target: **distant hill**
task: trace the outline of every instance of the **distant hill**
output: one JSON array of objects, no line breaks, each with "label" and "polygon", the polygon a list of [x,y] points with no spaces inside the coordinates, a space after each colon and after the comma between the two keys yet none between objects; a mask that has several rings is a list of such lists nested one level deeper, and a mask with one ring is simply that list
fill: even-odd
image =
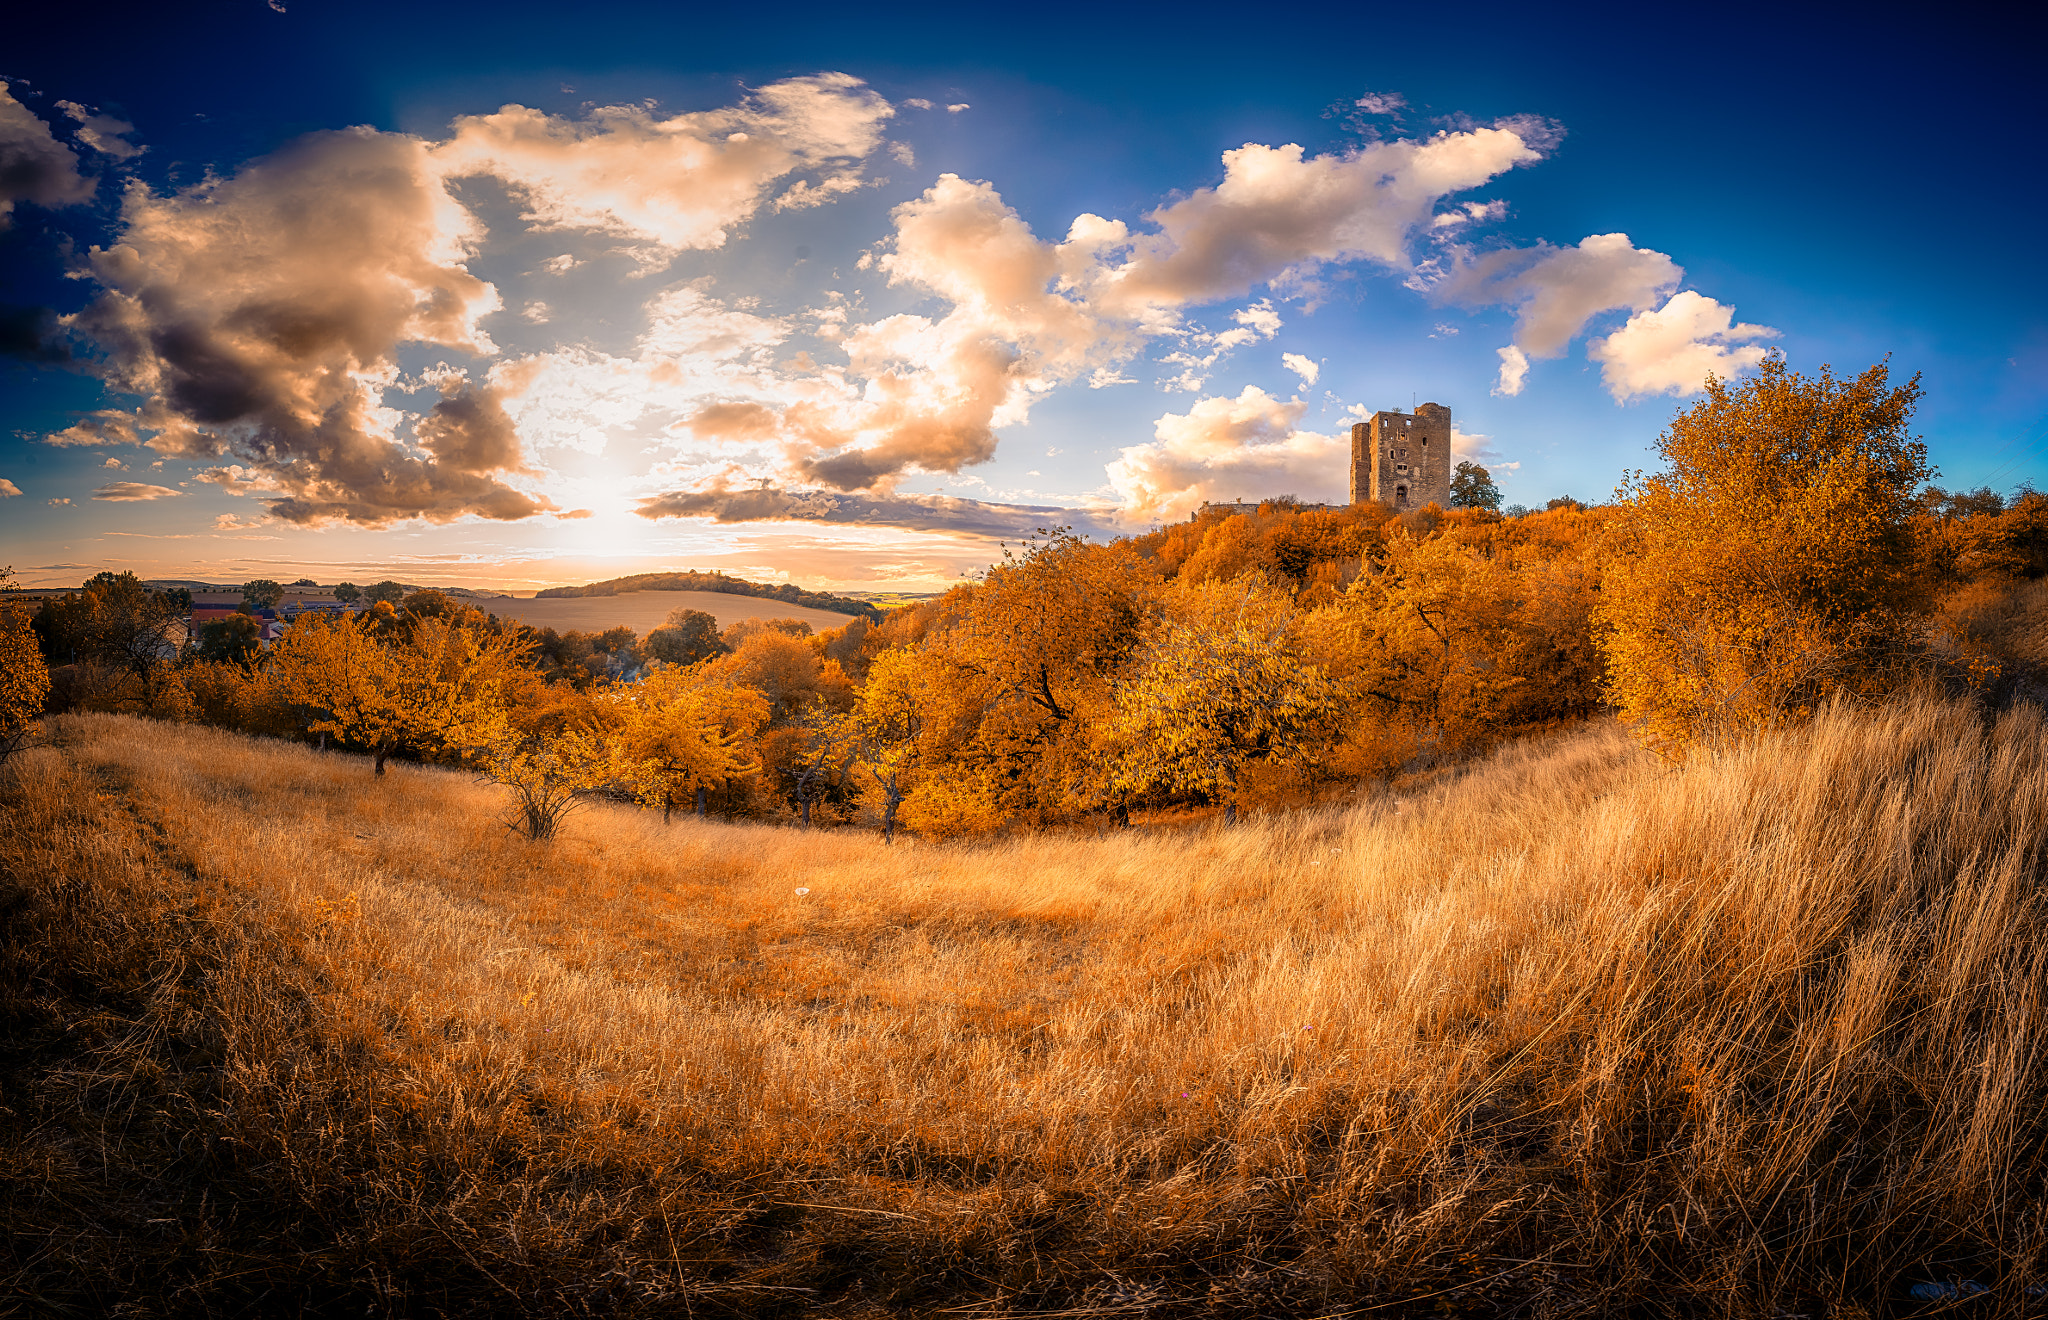
[{"label": "distant hill", "polygon": [[580,586],[546,588],[537,592],[534,599],[609,596],[651,591],[689,591],[710,592],[773,599],[808,608],[878,620],[884,612],[871,602],[828,593],[808,591],[790,584],[758,583],[716,572],[684,571],[633,575]]}]

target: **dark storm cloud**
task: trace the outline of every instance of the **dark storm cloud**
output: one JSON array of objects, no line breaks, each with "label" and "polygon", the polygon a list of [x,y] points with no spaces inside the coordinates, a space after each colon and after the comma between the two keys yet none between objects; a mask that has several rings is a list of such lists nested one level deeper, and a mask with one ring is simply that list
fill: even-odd
[{"label": "dark storm cloud", "polygon": [[42,365],[60,365],[73,361],[71,352],[55,339],[58,327],[55,311],[49,307],[0,303],[0,357],[12,358]]},{"label": "dark storm cloud", "polygon": [[86,203],[92,199],[96,188],[95,180],[79,175],[77,153],[54,138],[47,125],[12,96],[4,84],[0,84],[0,230],[6,227],[15,204],[22,201],[49,207]]},{"label": "dark storm cloud", "polygon": [[448,194],[422,143],[410,138],[360,129],[314,134],[234,175],[165,197],[136,183],[127,192],[119,241],[93,254],[91,272],[106,291],[71,323],[107,350],[109,383],[145,396],[144,426],[155,431],[151,446],[169,455],[230,455],[263,477],[276,493],[271,511],[292,522],[346,521],[374,525],[415,517],[442,522],[465,515],[517,520],[551,507],[489,475],[524,467],[517,436],[497,401],[465,389],[445,399],[419,424],[424,457],[394,437],[375,381],[389,378],[400,343],[421,342],[480,352],[492,349],[476,322],[499,305],[496,291],[464,266],[477,235],[472,219]]}]

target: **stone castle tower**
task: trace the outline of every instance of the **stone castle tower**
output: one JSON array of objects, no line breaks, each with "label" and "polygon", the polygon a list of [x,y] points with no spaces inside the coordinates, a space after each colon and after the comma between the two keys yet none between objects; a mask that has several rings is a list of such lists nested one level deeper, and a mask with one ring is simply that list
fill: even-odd
[{"label": "stone castle tower", "polygon": [[1376,499],[1397,510],[1420,507],[1431,502],[1448,507],[1452,466],[1450,410],[1433,402],[1420,405],[1412,415],[1393,411],[1375,412],[1369,421],[1352,426],[1350,495],[1353,504]]}]

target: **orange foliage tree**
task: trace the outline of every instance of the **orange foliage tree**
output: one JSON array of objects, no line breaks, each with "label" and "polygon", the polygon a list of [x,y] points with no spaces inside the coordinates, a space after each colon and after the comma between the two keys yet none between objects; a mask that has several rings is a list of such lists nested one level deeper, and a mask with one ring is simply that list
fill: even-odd
[{"label": "orange foliage tree", "polygon": [[1709,378],[1706,398],[1675,418],[1656,446],[1668,470],[1625,483],[1596,617],[1604,626],[1610,698],[1660,747],[1672,752],[1703,738],[1803,716],[1830,693],[1875,693],[1895,681],[1926,605],[1926,583],[1915,567],[1910,522],[1914,494],[1929,473],[1924,444],[1907,430],[1919,394],[1918,377],[1894,389],[1882,363],[1851,379],[1801,376],[1775,354],[1741,385]]},{"label": "orange foliage tree", "polygon": [[50,677],[26,609],[4,598],[12,578],[12,568],[0,568],[0,762],[5,760],[26,744],[34,719],[42,713],[50,687]]},{"label": "orange foliage tree", "polygon": [[513,633],[493,630],[470,620],[430,616],[393,618],[371,614],[357,618],[302,615],[272,649],[269,669],[280,696],[321,712],[308,726],[313,732],[330,732],[369,751],[380,776],[390,756],[403,750],[430,757],[493,744],[507,729],[510,692],[522,677],[521,667],[529,644]]}]

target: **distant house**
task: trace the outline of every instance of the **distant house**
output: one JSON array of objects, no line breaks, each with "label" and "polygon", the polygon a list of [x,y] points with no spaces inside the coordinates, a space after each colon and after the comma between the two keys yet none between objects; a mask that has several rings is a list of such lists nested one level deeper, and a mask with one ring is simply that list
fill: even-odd
[{"label": "distant house", "polygon": [[292,620],[307,612],[344,616],[365,608],[362,602],[352,604],[339,601],[329,591],[288,587],[274,606],[251,610],[243,610],[243,597],[240,590],[192,590],[189,629],[194,636],[206,624],[240,613],[248,613],[261,624],[265,644],[276,640]]}]

